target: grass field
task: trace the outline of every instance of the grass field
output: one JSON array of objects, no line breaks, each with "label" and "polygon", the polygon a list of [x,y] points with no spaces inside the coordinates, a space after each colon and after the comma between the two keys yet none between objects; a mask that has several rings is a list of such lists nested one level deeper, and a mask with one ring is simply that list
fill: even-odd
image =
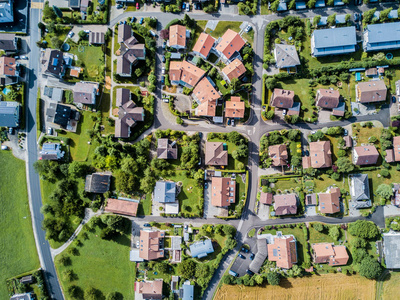
[{"label": "grass field", "polygon": [[[124,299],[134,299],[135,264],[129,261],[130,239],[130,235],[123,235],[113,240],[108,241],[99,238],[100,230],[98,226],[93,232],[87,231],[88,236],[87,240],[80,238],[83,244],[82,246],[77,248],[79,252],[79,256],[71,256],[71,266],[62,266],[58,261],[59,256],[56,257],[56,267],[61,284],[64,291],[71,285],[76,285],[84,291],[87,287],[92,287],[101,291],[103,296],[98,299],[105,299],[108,293],[113,292],[118,292],[122,294]],[[70,282],[66,281],[63,275],[64,271],[71,268],[78,278]]]},{"label": "grass field", "polygon": [[70,42],[71,48],[70,53],[77,55],[78,59],[84,64],[84,72],[87,72],[88,77],[87,81],[97,81],[101,78],[103,78],[103,68],[105,65],[104,58],[104,54],[101,47],[97,46],[82,45],[78,45]]},{"label": "grass field", "polygon": [[297,278],[282,279],[279,286],[274,286],[266,285],[262,287],[251,287],[231,285],[223,285],[217,292],[213,300],[240,300],[261,299],[266,300],[271,299],[287,300],[291,299],[302,300],[318,300],[322,299],[327,300],[334,300],[357,299],[370,300],[375,299],[375,281],[369,280],[357,275],[352,276],[348,276],[341,274],[326,274],[326,275]]},{"label": "grass field", "polygon": [[[216,26],[215,30],[211,30],[208,28],[206,29],[206,33],[208,33],[216,39],[220,37],[229,29],[239,33],[240,31],[240,26],[243,22],[223,21],[219,21],[217,26]],[[254,36],[254,32],[252,35],[250,32],[244,34],[243,36],[251,45],[253,42]]]},{"label": "grass field", "polygon": [[393,299],[394,295],[398,295],[399,288],[400,284],[400,273],[398,272],[391,272],[384,278],[383,285],[382,293],[381,295],[377,295],[376,299],[389,300]]},{"label": "grass field", "polygon": [[0,174],[0,202],[1,200],[0,220],[0,299],[9,299],[5,281],[9,278],[25,272],[31,271],[40,267],[32,229],[32,222],[29,209],[25,170],[25,162],[17,159],[9,151],[0,151],[0,165],[2,166]]}]

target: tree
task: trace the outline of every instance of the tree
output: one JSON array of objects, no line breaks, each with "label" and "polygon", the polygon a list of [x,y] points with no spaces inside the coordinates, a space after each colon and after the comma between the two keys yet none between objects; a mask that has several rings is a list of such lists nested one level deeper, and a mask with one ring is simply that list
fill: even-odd
[{"label": "tree", "polygon": [[107,294],[106,300],[123,300],[123,295],[121,293],[117,292],[109,292],[111,293]]},{"label": "tree", "polygon": [[382,268],[378,261],[375,259],[371,257],[367,257],[362,260],[360,267],[360,275],[365,277],[369,279],[375,279],[379,277],[382,273]]},{"label": "tree", "polygon": [[354,166],[350,160],[346,157],[339,157],[337,161],[336,160],[336,165],[338,169],[336,170],[340,173],[348,173],[354,170]]},{"label": "tree", "polygon": [[161,263],[157,263],[155,269],[160,273],[166,273],[168,270],[168,264],[163,262],[159,262]]},{"label": "tree", "polygon": [[376,238],[379,234],[379,231],[377,227],[373,222],[369,221],[361,220],[357,220],[356,222],[352,223],[349,224],[349,228],[348,230],[350,234],[361,238],[368,239],[372,239]]},{"label": "tree", "polygon": [[169,31],[168,29],[164,29],[160,31],[160,36],[159,34],[160,38],[161,38],[165,40],[169,39]]},{"label": "tree", "polygon": [[51,38],[51,44],[52,44],[54,48],[60,49],[62,45],[63,42],[56,36],[55,36]]},{"label": "tree", "polygon": [[307,3],[307,7],[310,8],[314,8],[316,3],[316,0],[309,0]]},{"label": "tree", "polygon": [[337,241],[338,240],[340,236],[340,232],[338,227],[336,226],[333,226],[329,227],[329,236],[333,239]]},{"label": "tree", "polygon": [[183,20],[183,25],[188,26],[186,27],[192,28],[196,25],[196,21],[194,19],[190,18],[188,14],[185,14]]},{"label": "tree", "polygon": [[197,278],[205,278],[209,276],[210,274],[209,266],[206,264],[198,264],[196,265],[195,276]]},{"label": "tree", "polygon": [[224,234],[229,237],[230,235],[230,237],[234,237],[236,233],[236,228],[234,226],[228,225],[224,225],[223,230]]},{"label": "tree", "polygon": [[376,195],[377,193],[382,199],[389,200],[393,195],[393,193],[392,186],[388,184],[382,184],[380,185],[379,185],[376,191]]},{"label": "tree", "polygon": [[279,285],[280,281],[280,274],[275,272],[269,272],[266,277],[269,284],[272,285]]},{"label": "tree", "polygon": [[320,21],[321,17],[320,15],[317,15],[313,17],[313,26],[316,27],[317,27],[317,26]]},{"label": "tree", "polygon": [[313,226],[313,228],[319,232],[320,232],[324,231],[325,227],[322,223],[315,223],[311,226]]},{"label": "tree", "polygon": [[312,139],[315,141],[317,141],[323,138],[324,138],[325,134],[320,130],[317,131],[312,135]]},{"label": "tree", "polygon": [[277,81],[278,80],[274,77],[270,77],[265,80],[265,85],[267,89],[272,90],[276,87]]},{"label": "tree", "polygon": [[230,84],[230,86],[231,90],[236,91],[238,89],[239,85],[239,83],[240,83],[238,78],[232,78]]},{"label": "tree", "polygon": [[57,17],[62,18],[63,16],[62,12],[57,6],[53,5],[53,10]]},{"label": "tree", "polygon": [[69,175],[73,177],[74,178],[78,178],[82,177],[86,174],[87,170],[87,166],[85,163],[76,161],[73,161],[73,162],[69,164],[68,171]]},{"label": "tree", "polygon": [[275,115],[273,110],[271,110],[267,112],[266,115],[266,119],[268,120],[272,120],[273,119]]},{"label": "tree", "polygon": [[182,118],[178,116],[176,119],[176,123],[179,125],[183,125],[184,122],[183,122]]},{"label": "tree", "polygon": [[368,256],[367,250],[364,248],[355,248],[353,249],[352,250],[352,257],[355,264],[360,264],[364,258]]},{"label": "tree", "polygon": [[262,276],[257,274],[257,275],[254,276],[254,279],[257,284],[260,285],[263,283],[264,279]]},{"label": "tree", "polygon": [[223,284],[232,284],[234,281],[234,277],[231,275],[227,275],[223,276],[222,280]]},{"label": "tree", "polygon": [[386,169],[382,169],[380,172],[380,175],[386,178],[390,176],[390,172]]},{"label": "tree", "polygon": [[100,298],[101,296],[101,292],[98,290],[92,287],[90,287],[86,289],[84,294],[85,296],[85,300],[96,300]]},{"label": "tree", "polygon": [[234,247],[235,247],[237,243],[236,240],[232,239],[233,238],[228,238],[225,242],[225,247],[230,250],[234,249]]},{"label": "tree", "polygon": [[87,35],[88,34],[84,31],[82,30],[80,31],[79,31],[78,35],[81,40],[82,40],[86,39]]},{"label": "tree", "polygon": [[389,8],[388,8],[384,10],[381,11],[379,17],[381,22],[383,22],[383,23],[388,21],[388,16],[390,12],[393,8],[391,7]]},{"label": "tree", "polygon": [[196,267],[196,263],[192,260],[188,259],[186,260],[185,260],[181,263],[178,265],[177,272],[179,275],[185,279],[189,279],[193,277],[195,275]]},{"label": "tree", "polygon": [[333,14],[328,16],[327,18],[327,22],[330,26],[334,26],[336,23],[336,16],[337,14],[335,13]]},{"label": "tree", "polygon": [[244,138],[239,133],[235,131],[232,131],[228,133],[227,137],[228,141],[235,144],[235,145],[239,145],[241,140]]},{"label": "tree", "polygon": [[376,12],[377,8],[375,8],[364,12],[363,15],[363,24],[365,25],[371,22],[371,21],[373,17],[375,12]]}]

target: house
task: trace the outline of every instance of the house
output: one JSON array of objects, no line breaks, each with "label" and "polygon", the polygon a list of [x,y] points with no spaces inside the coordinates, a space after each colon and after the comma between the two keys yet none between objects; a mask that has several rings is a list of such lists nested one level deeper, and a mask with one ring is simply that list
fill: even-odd
[{"label": "house", "polygon": [[140,295],[135,295],[135,299],[151,300],[162,299],[163,297],[162,291],[163,285],[163,279],[157,279],[153,281],[140,281],[135,282],[135,293],[139,294]]},{"label": "house", "polygon": [[205,60],[207,59],[214,44],[215,40],[212,36],[203,32],[202,32],[192,50],[195,54],[201,57]]},{"label": "house", "polygon": [[369,165],[376,164],[380,155],[375,146],[371,145],[366,145],[368,146],[362,146],[354,147],[353,150],[353,163],[356,165]]},{"label": "house", "polygon": [[368,175],[366,174],[351,174],[353,175],[349,176],[350,180],[350,193],[352,201],[353,201],[360,205],[356,208],[362,208],[362,206],[369,207],[371,206],[370,194],[369,185]]},{"label": "house", "polygon": [[368,77],[376,77],[378,75],[378,71],[377,68],[370,68],[365,71],[365,75]]},{"label": "house", "polygon": [[32,294],[31,292],[27,293],[19,294],[14,294],[16,295],[11,296],[10,300],[31,300],[35,299]]},{"label": "house", "polygon": [[74,106],[55,103],[51,102],[48,107],[46,111],[46,121],[48,125],[53,128],[58,129],[64,129],[72,132],[76,132],[77,127],[80,117],[80,113],[76,110]]},{"label": "house", "polygon": [[220,166],[227,166],[228,164],[228,151],[224,149],[224,144],[221,142],[208,142],[207,140],[205,150],[206,148],[205,155],[205,165]]},{"label": "house", "polygon": [[47,47],[43,53],[42,52],[41,65],[41,70],[44,75],[51,76],[58,78],[62,78],[65,74],[66,69],[63,54],[61,51],[53,49],[48,48]]},{"label": "house", "polygon": [[268,152],[269,156],[272,160],[272,165],[275,167],[282,166],[286,166],[287,164],[288,157],[288,153],[286,144],[282,144],[278,145],[273,145],[268,147]]},{"label": "house", "polygon": [[94,45],[98,45],[105,44],[105,33],[103,32],[99,32],[91,31],[89,34],[89,44]]},{"label": "house", "polygon": [[175,292],[179,292],[179,278],[181,277],[172,275],[171,278],[171,291],[177,293]]},{"label": "house", "polygon": [[333,109],[339,106],[340,94],[338,90],[328,89],[318,89],[316,95],[316,106],[326,109]]},{"label": "house", "polygon": [[131,216],[136,217],[139,204],[139,201],[135,201],[128,199],[118,199],[108,198],[107,201],[105,208],[105,212],[106,212],[127,216]]},{"label": "house", "polygon": [[319,141],[317,142],[311,142],[309,143],[310,151],[310,156],[307,156],[303,157],[303,168],[305,169],[310,167],[318,169],[320,168],[324,168],[331,167],[332,165],[332,161],[331,154],[332,156],[330,141]]},{"label": "house", "polygon": [[356,34],[356,30],[354,26],[349,27],[342,27],[326,29],[314,30],[311,37],[311,54],[316,57],[331,55],[337,55],[351,53],[355,52],[357,43]]},{"label": "house", "polygon": [[395,232],[391,231],[388,233],[384,233],[382,234],[383,238],[383,250],[385,265],[387,269],[400,269],[400,235]]},{"label": "house", "polygon": [[294,102],[294,91],[286,90],[275,88],[273,91],[271,98],[271,106],[281,108],[287,109],[292,107]]},{"label": "house", "polygon": [[287,115],[291,116],[294,115],[299,115],[300,113],[300,102],[294,102],[292,107],[290,108],[288,108]]},{"label": "house", "polygon": [[[180,236],[171,236],[170,238],[171,240],[171,244],[170,248],[168,248],[170,255],[170,262],[173,263],[180,263],[182,260],[182,245],[181,247],[182,241],[182,236],[178,235]],[[171,284],[171,290],[172,288],[172,282]],[[178,278],[179,280],[179,275]]]},{"label": "house", "polygon": [[191,285],[190,281],[186,281],[182,286],[179,292],[179,298],[183,300],[193,300],[194,298],[194,285]]},{"label": "house", "polygon": [[345,144],[345,148],[351,148],[353,145],[353,141],[351,137],[351,136],[348,135],[344,137]]},{"label": "house", "polygon": [[0,101],[0,127],[8,127],[15,128],[19,127],[20,123],[20,112],[21,108],[19,103],[18,102],[6,101]]},{"label": "house", "polygon": [[280,69],[289,68],[293,68],[301,64],[300,61],[297,51],[295,46],[293,45],[275,44],[274,54],[276,65],[276,67]]},{"label": "house", "polygon": [[386,153],[385,160],[388,164],[389,163],[395,162],[394,154],[394,150],[392,149],[386,149],[385,151]]},{"label": "house", "polygon": [[226,64],[232,62],[235,58],[240,57],[240,51],[245,44],[245,42],[240,35],[236,32],[230,29],[228,29],[224,34],[217,42],[217,44],[214,50],[216,53],[222,60]]},{"label": "house", "polygon": [[58,102],[58,103],[62,102],[64,90],[60,88],[45,86],[43,90],[43,95],[47,96],[51,101]]},{"label": "house", "polygon": [[16,35],[14,34],[4,33],[0,33],[0,50],[3,50],[7,56],[8,55],[14,54],[18,52],[17,39]]},{"label": "house", "polygon": [[345,114],[345,102],[341,101],[341,103],[340,101],[337,107],[332,109],[332,115],[340,117],[343,117]]},{"label": "house", "polygon": [[260,196],[260,200],[259,200],[261,204],[272,205],[273,198],[273,194],[272,193],[268,193],[267,191],[267,193],[261,192]]},{"label": "house", "polygon": [[295,193],[293,193],[289,194],[273,195],[275,215],[278,216],[289,215],[293,215],[297,213],[297,196]]},{"label": "house", "polygon": [[79,103],[87,105],[95,105],[96,103],[96,95],[99,95],[99,83],[93,82],[86,82],[82,81],[76,83],[73,89],[73,93],[74,103]]},{"label": "house", "polygon": [[35,280],[33,276],[31,275],[26,275],[28,276],[23,276],[20,280],[19,279],[20,283],[25,284],[30,284],[34,283]]},{"label": "house", "polygon": [[14,0],[0,0],[0,23],[10,23],[14,22],[14,12],[13,8],[14,4]]},{"label": "house", "polygon": [[331,266],[339,266],[346,265],[348,261],[349,257],[348,252],[347,254],[346,246],[342,245],[335,245],[332,243],[316,243],[312,245],[313,255],[313,259],[315,264],[327,263]]},{"label": "house", "polygon": [[400,48],[400,33],[399,35],[400,27],[400,22],[396,22],[392,23],[385,23],[368,25],[364,31],[363,36],[363,47],[365,52],[374,51],[391,50]]},{"label": "house", "polygon": [[192,88],[202,79],[206,72],[205,71],[186,61],[170,61],[169,78],[172,85],[181,85],[188,88]]},{"label": "house", "polygon": [[186,49],[186,37],[190,38],[190,31],[187,31],[185,26],[179,25],[173,25],[169,27],[169,47],[179,50],[180,49]]},{"label": "house", "polygon": [[76,10],[80,9],[81,6],[80,1],[81,0],[68,0],[68,7],[72,9],[72,10]]},{"label": "house", "polygon": [[198,105],[195,110],[195,114],[198,116],[204,116],[215,117],[216,113],[217,100],[221,97],[221,93],[216,89],[215,85],[209,77],[204,77],[196,86],[192,94],[193,99],[197,102]]},{"label": "house", "polygon": [[315,193],[311,193],[313,194],[307,194],[305,198],[305,204],[308,206],[316,206],[317,204],[317,198]]},{"label": "house", "polygon": [[155,260],[164,257],[164,240],[165,236],[164,232],[160,231],[154,231],[140,230],[140,250],[139,257],[147,261],[151,260]]},{"label": "house", "polygon": [[157,142],[158,142],[157,151],[157,158],[160,159],[178,159],[178,146],[176,142],[177,141],[171,141],[167,138],[159,138]]},{"label": "house", "polygon": [[296,240],[293,235],[282,235],[281,232],[277,232],[277,236],[273,237],[273,243],[267,245],[268,253],[268,261],[275,261],[278,268],[288,269],[292,268],[293,265],[297,263],[297,253]]},{"label": "house", "polygon": [[394,160],[397,161],[395,162],[400,161],[400,136],[397,136],[393,137],[393,144]]},{"label": "house", "polygon": [[245,112],[245,102],[241,101],[240,97],[236,97],[232,96],[230,100],[225,102],[225,116],[226,118],[230,118],[239,119],[244,118]]},{"label": "house", "polygon": [[111,173],[103,173],[97,172],[99,173],[95,173],[86,176],[85,186],[85,190],[86,192],[95,193],[99,193],[97,194],[104,193],[108,191],[109,191],[111,179]]},{"label": "house", "polygon": [[122,24],[124,23],[118,25],[118,33],[117,42],[121,44],[122,43],[132,37],[132,27],[126,24]]},{"label": "house", "polygon": [[81,13],[86,14],[87,14],[87,11],[91,1],[89,0],[80,0],[81,3],[80,8]]},{"label": "house", "polygon": [[176,186],[175,182],[165,181],[157,181],[156,184],[154,191],[154,200],[160,203],[163,203],[176,202]]},{"label": "house", "polygon": [[214,252],[214,250],[211,239],[206,239],[194,243],[189,246],[191,255],[192,257],[199,258],[199,259],[205,257],[209,254]]},{"label": "house", "polygon": [[385,101],[387,96],[387,89],[385,84],[383,80],[372,80],[368,82],[359,82],[356,86],[356,101],[357,101],[361,103],[365,103]]},{"label": "house", "polygon": [[236,196],[236,181],[229,177],[212,177],[211,192],[211,205],[218,207],[226,207],[235,202]]},{"label": "house", "polygon": [[321,213],[326,214],[332,214],[337,213],[341,211],[340,205],[340,201],[341,193],[339,188],[337,187],[333,187],[325,193],[320,193],[318,194],[319,204],[319,209]]},{"label": "house", "polygon": [[83,70],[83,68],[75,66],[70,66],[70,76],[72,77],[79,78],[80,74]]},{"label": "house", "polygon": [[237,78],[238,79],[244,75],[246,71],[246,69],[243,63],[239,59],[235,59],[225,67],[222,70],[222,75],[225,80],[229,83],[230,83],[233,78]]},{"label": "house", "polygon": [[139,122],[144,121],[145,115],[144,108],[136,106],[136,105],[131,98],[131,94],[130,89],[120,88],[116,90],[116,104],[118,108],[118,118],[115,123],[115,137],[120,138],[129,138],[131,133],[131,129]]},{"label": "house", "polygon": [[59,143],[44,143],[42,147],[42,151],[40,153],[40,160],[59,160],[63,158],[65,153],[66,152],[62,151],[61,144]]}]

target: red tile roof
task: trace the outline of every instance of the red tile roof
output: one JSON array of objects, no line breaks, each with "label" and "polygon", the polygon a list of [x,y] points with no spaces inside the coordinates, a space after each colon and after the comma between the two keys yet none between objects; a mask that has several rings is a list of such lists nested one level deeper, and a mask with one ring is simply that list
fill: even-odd
[{"label": "red tile roof", "polygon": [[224,150],[223,147],[223,143],[221,142],[206,142],[205,163],[205,165],[224,166],[228,165],[228,151]]},{"label": "red tile roof", "polygon": [[145,260],[154,260],[165,257],[164,256],[164,250],[160,245],[160,240],[164,238],[165,236],[164,232],[158,231],[149,231],[141,230],[140,233],[140,248],[139,257]]},{"label": "red tile roof", "polygon": [[297,198],[296,194],[292,193],[293,194],[288,194],[274,195],[273,200],[274,198],[274,205],[275,215],[279,216],[284,215],[289,215],[296,214],[297,212]]},{"label": "red tile roof", "polygon": [[169,27],[169,44],[171,47],[176,46],[186,47],[186,27],[181,25],[173,25]]},{"label": "red tile roof", "polygon": [[340,199],[341,193],[339,187],[334,187],[336,188],[331,188],[329,192],[325,193],[322,193],[318,194],[319,202],[319,209],[321,213],[326,214],[333,214],[339,212],[340,212]]},{"label": "red tile roof", "polygon": [[288,269],[292,268],[293,264],[297,264],[297,255],[296,240],[291,236],[282,237],[282,238],[274,237],[274,244],[267,244],[268,252],[268,260],[276,262],[276,266],[280,268]]},{"label": "red tile roof", "polygon": [[312,142],[309,144],[310,148],[310,155],[311,167],[316,168],[322,168],[331,167],[332,165],[331,150],[330,141],[320,141],[316,142]]},{"label": "red tile roof", "polygon": [[225,102],[225,117],[230,118],[244,118],[245,110],[245,102],[241,101],[240,97],[231,97],[231,100]]},{"label": "red tile roof", "polygon": [[395,136],[393,139],[393,148],[395,161],[400,161],[400,136]]},{"label": "red tile roof", "polygon": [[150,299],[155,300],[162,299],[162,298],[163,279],[157,279],[153,281],[145,281],[135,282],[135,291],[140,294],[142,294],[143,299]]},{"label": "red tile roof", "polygon": [[171,61],[170,64],[169,79],[172,81],[182,81],[191,86],[194,87],[200,80],[205,74],[205,71],[201,69],[186,61]]},{"label": "red tile roof", "polygon": [[212,177],[211,194],[211,205],[219,207],[228,207],[231,203],[235,203],[236,195],[236,181],[232,180],[232,178],[224,177]]},{"label": "red tile roof", "polygon": [[268,205],[272,205],[273,198],[273,194],[271,193],[267,193],[261,192],[260,197],[260,203]]},{"label": "red tile roof", "polygon": [[281,145],[277,145],[269,146],[268,150],[269,154],[269,156],[272,160],[272,165],[275,166],[286,166],[287,164],[288,157],[287,146],[284,144],[279,144]]},{"label": "red tile roof", "polygon": [[124,200],[116,199],[109,198],[108,200],[107,198],[107,204],[104,211],[118,214],[132,216],[136,217],[138,206],[138,202]]},{"label": "red tile roof", "polygon": [[362,146],[354,147],[353,149],[353,153],[354,161],[355,165],[367,165],[376,164],[378,160],[379,156],[379,153],[374,145],[368,145],[366,146]]},{"label": "red tile roof", "polygon": [[216,47],[216,50],[224,54],[224,56],[228,59],[230,59],[236,51],[238,52],[242,49],[245,44],[245,42],[239,34],[234,31],[230,29],[228,29],[223,36],[222,36],[220,41]]},{"label": "red tile roof", "polygon": [[0,57],[0,75],[2,75],[15,76],[16,72],[16,65],[17,67],[16,61],[14,58],[10,57],[2,56],[4,57]]},{"label": "red tile roof", "polygon": [[195,100],[200,102],[199,106],[196,109],[196,115],[201,116],[216,116],[216,107],[217,103],[216,102],[221,96],[218,90],[212,84],[207,77],[204,77],[196,86],[193,91],[192,96]]},{"label": "red tile roof", "polygon": [[192,51],[196,53],[198,53],[204,56],[204,57],[208,57],[210,51],[215,41],[213,37],[210,35],[203,32],[202,32],[199,37]]},{"label": "red tile roof", "polygon": [[340,94],[338,90],[324,89],[318,89],[316,96],[316,105],[323,108],[330,109],[336,108],[339,104]]},{"label": "red tile roof", "polygon": [[330,266],[335,266],[346,265],[348,261],[349,257],[345,246],[330,244],[332,243],[320,243],[316,244],[312,244],[314,262],[317,264],[324,263],[329,263]]},{"label": "red tile roof", "polygon": [[359,82],[356,87],[357,98],[358,98],[361,103],[377,102],[386,100],[387,93],[387,89],[385,84],[383,80],[372,80],[368,82]]},{"label": "red tile roof", "polygon": [[235,60],[222,69],[222,73],[223,73],[231,80],[234,78],[240,78],[246,71],[246,69],[244,65],[239,59],[235,59]]}]

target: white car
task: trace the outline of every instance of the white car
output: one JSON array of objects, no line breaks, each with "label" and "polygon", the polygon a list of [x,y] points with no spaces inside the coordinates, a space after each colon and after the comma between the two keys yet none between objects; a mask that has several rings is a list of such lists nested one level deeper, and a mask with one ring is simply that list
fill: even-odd
[{"label": "white car", "polygon": [[68,38],[72,38],[74,36],[74,32],[72,31],[71,30],[68,34]]},{"label": "white car", "polygon": [[141,247],[140,246],[140,242],[138,240],[136,243],[137,248]]},{"label": "white car", "polygon": [[189,12],[190,10],[190,4],[188,3],[186,3],[186,11]]},{"label": "white car", "polygon": [[162,67],[162,74],[165,74],[165,67]]},{"label": "white car", "polygon": [[252,30],[252,26],[251,25],[247,25],[247,28],[246,26],[245,31],[246,33]]},{"label": "white car", "polygon": [[20,59],[27,60],[28,60],[28,57],[26,56],[20,56]]},{"label": "white car", "polygon": [[231,121],[231,126],[234,126],[235,123],[233,118]]},{"label": "white car", "polygon": [[84,30],[85,33],[89,34],[90,32],[90,30]]},{"label": "white car", "polygon": [[286,108],[285,111],[284,109],[282,115],[285,116],[287,112]]},{"label": "white car", "polygon": [[169,103],[169,99],[164,98],[163,101],[165,103]]}]

